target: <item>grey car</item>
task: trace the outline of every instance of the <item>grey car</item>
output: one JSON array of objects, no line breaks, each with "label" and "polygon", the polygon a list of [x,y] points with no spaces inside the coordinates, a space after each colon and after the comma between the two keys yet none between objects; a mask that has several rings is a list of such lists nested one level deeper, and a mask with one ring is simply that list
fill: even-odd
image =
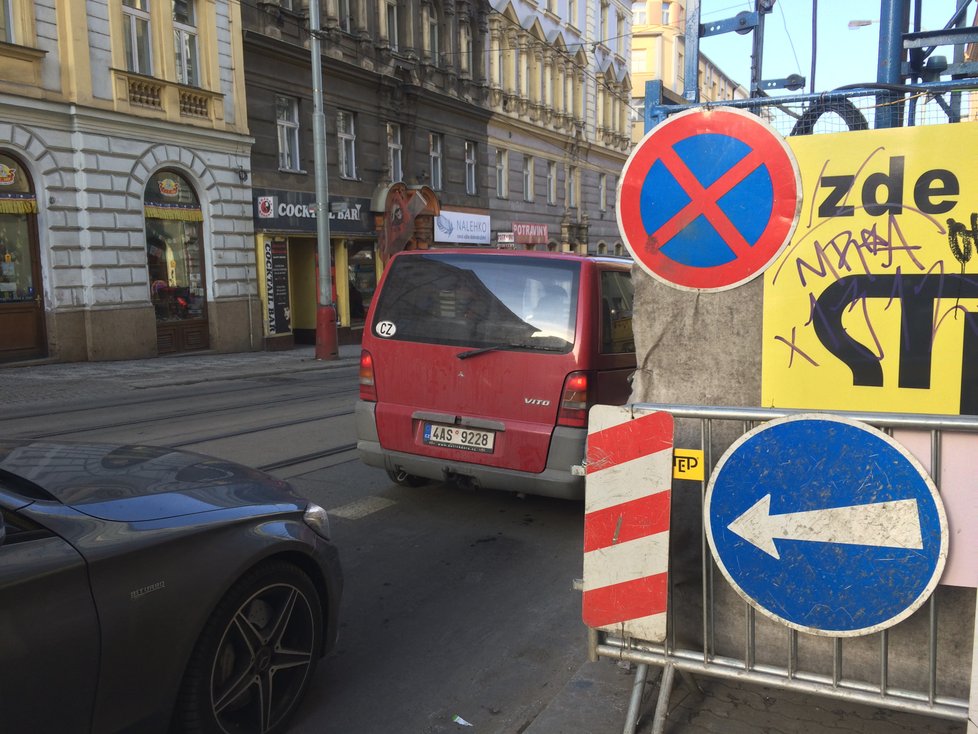
[{"label": "grey car", "polygon": [[287,483],[241,465],[201,455],[159,447],[62,443],[43,441],[0,442],[0,729],[6,732],[275,732],[283,730],[306,690],[319,658],[335,644],[342,578],[325,511],[295,495]]}]

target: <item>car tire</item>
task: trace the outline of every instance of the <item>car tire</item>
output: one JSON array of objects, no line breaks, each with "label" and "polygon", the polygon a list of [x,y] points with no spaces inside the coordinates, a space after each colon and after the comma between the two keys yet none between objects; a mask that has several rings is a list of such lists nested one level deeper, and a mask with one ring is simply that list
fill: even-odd
[{"label": "car tire", "polygon": [[410,474],[399,468],[392,470],[387,470],[387,473],[392,482],[400,486],[407,487],[419,487],[428,484],[430,480]]},{"label": "car tire", "polygon": [[319,594],[308,576],[294,565],[279,560],[258,565],[234,584],[217,606],[203,629],[187,668],[174,715],[174,731],[201,734],[226,734],[232,732],[274,734],[285,730],[289,719],[301,701],[315,670],[322,649],[323,621]]}]

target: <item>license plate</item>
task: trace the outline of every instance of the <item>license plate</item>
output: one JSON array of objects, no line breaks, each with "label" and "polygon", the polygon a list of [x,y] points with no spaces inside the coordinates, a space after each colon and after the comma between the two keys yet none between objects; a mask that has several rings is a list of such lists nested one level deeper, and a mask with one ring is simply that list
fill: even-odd
[{"label": "license plate", "polygon": [[456,426],[449,426],[437,424],[425,423],[423,437],[426,444],[460,449],[485,453],[493,453],[495,432]]}]

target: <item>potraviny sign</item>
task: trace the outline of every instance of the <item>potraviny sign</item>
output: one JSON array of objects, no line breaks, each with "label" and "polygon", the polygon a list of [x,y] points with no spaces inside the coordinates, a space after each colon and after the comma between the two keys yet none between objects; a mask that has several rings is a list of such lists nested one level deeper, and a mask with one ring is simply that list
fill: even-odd
[{"label": "potraviny sign", "polygon": [[889,627],[911,615],[931,595],[942,573],[948,553],[948,529],[944,508],[933,482],[914,457],[887,435],[855,420],[821,414],[800,414],[768,422],[741,436],[723,455],[709,482],[704,507],[704,525],[712,553],[720,569],[739,594],[763,614],[798,630],[821,635],[845,637],[873,633]]}]

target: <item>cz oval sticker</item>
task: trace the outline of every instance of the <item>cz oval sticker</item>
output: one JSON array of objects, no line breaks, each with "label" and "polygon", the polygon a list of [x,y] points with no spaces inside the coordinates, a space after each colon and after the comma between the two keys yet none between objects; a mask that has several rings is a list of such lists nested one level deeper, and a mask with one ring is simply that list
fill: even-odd
[{"label": "cz oval sticker", "polygon": [[383,321],[376,324],[375,331],[379,336],[387,338],[392,337],[396,332],[396,327],[394,323],[390,321]]}]

